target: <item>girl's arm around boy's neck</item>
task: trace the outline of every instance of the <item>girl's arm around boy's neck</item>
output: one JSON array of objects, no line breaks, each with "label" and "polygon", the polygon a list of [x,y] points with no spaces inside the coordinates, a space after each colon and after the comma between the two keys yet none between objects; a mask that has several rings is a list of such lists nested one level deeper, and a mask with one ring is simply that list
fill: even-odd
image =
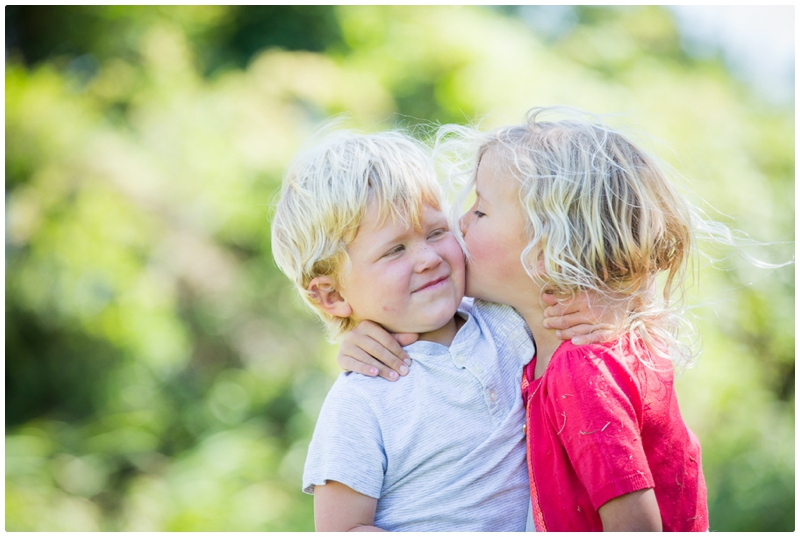
[{"label": "girl's arm around boy's neck", "polygon": [[334,531],[338,532],[351,531],[386,531],[373,525],[378,500],[362,494],[341,483],[329,480],[325,485],[318,485],[314,487],[314,514],[316,531]]}]

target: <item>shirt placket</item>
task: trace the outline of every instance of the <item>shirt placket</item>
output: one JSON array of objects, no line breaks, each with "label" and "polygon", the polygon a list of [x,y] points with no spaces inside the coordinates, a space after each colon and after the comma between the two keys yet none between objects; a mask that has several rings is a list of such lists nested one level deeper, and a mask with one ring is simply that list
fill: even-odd
[{"label": "shirt placket", "polygon": [[457,349],[451,349],[452,360],[458,368],[465,369],[480,383],[483,395],[484,404],[494,425],[498,425],[502,420],[504,414],[501,403],[502,395],[499,364],[483,364],[475,361],[475,356],[489,356],[488,351],[484,348],[485,342],[474,341],[469,347],[471,352],[466,351],[467,347],[461,346]]},{"label": "shirt placket", "polygon": [[526,459],[530,481],[530,489],[532,513],[532,518],[537,532],[547,532],[547,528],[540,503],[537,483],[533,465],[534,454],[532,449],[533,443],[533,431],[532,424],[531,407],[535,394],[538,390],[541,384],[541,379],[533,380],[533,372],[535,369],[536,356],[524,370],[521,383],[521,389],[525,403],[526,416],[524,430],[526,437]]}]

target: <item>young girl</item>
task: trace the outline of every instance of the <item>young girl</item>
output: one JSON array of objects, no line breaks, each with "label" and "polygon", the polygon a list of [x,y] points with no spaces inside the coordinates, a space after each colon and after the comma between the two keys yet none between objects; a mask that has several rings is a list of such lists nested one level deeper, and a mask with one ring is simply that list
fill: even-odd
[{"label": "young girl", "polygon": [[[642,530],[707,531],[706,489],[701,467],[699,442],[681,418],[673,385],[673,363],[683,364],[692,354],[678,340],[679,313],[670,299],[681,293],[688,255],[694,243],[692,208],[676,191],[652,158],[627,138],[599,122],[576,117],[551,123],[539,120],[545,109],[533,110],[525,125],[502,128],[486,136],[478,151],[474,206],[461,222],[469,263],[467,295],[512,305],[523,315],[534,334],[538,354],[526,369],[522,385],[527,411],[528,459],[534,523],[539,531]],[[620,337],[607,343],[577,347],[540,328],[544,308],[539,297],[547,290],[569,295],[588,290],[610,301],[625,297],[638,305],[623,324]],[[661,294],[654,292],[660,282]]]},{"label": "young girl", "polygon": [[[673,367],[691,360],[691,351],[679,343],[680,316],[672,297],[680,295],[696,222],[690,205],[680,196],[652,158],[619,132],[574,112],[568,120],[544,121],[540,118],[552,109],[533,109],[524,125],[501,128],[485,135],[456,125],[442,128],[440,148],[466,155],[464,148],[478,148],[466,192],[475,189],[476,202],[460,222],[468,264],[466,295],[511,305],[522,315],[535,338],[536,356],[527,367],[521,384],[527,412],[526,428],[533,518],[537,531],[640,531],[645,530],[708,531],[707,501],[698,440],[681,419],[673,384]],[[624,300],[630,312],[610,342],[579,347],[543,328],[545,291],[567,296],[592,294],[610,305]]]}]

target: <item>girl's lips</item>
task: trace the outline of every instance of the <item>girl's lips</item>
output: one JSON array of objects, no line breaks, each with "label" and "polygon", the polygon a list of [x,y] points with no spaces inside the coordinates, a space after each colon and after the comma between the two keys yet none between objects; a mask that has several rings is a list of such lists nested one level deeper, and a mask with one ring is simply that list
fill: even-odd
[{"label": "girl's lips", "polygon": [[433,288],[438,287],[450,277],[446,276],[438,278],[427,283],[413,292],[417,292],[425,290],[429,290]]}]

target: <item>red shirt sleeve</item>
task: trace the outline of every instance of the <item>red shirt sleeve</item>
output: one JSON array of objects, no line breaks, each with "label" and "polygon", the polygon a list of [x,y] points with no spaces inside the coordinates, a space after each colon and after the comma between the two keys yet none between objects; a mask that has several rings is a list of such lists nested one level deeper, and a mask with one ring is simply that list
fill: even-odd
[{"label": "red shirt sleeve", "polygon": [[641,381],[637,373],[641,366],[634,356],[624,354],[599,344],[558,350],[553,357],[543,380],[547,385],[546,414],[569,458],[595,509],[614,498],[638,490],[654,487],[654,480],[647,461],[641,437],[644,410],[641,394]]}]

